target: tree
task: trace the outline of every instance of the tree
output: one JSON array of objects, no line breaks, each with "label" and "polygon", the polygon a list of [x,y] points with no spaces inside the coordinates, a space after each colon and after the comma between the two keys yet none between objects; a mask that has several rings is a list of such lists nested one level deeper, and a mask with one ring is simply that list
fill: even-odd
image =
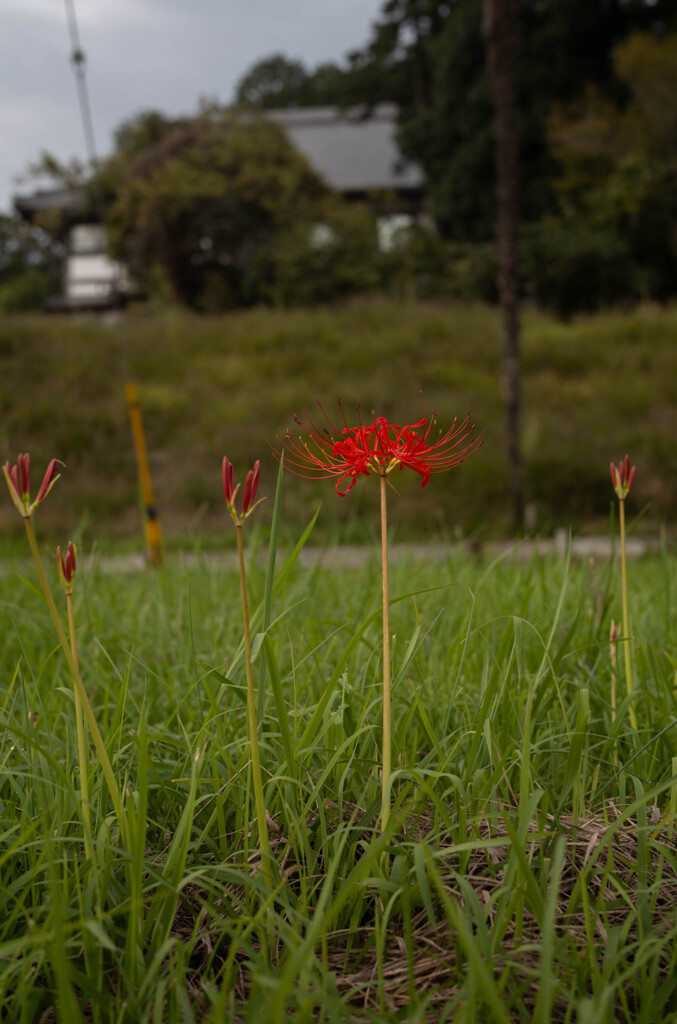
[{"label": "tree", "polygon": [[308,85],[309,74],[302,62],[290,59],[281,54],[274,54],[255,63],[238,82],[235,89],[234,100],[236,105],[267,109],[304,105],[304,100]]},{"label": "tree", "polygon": [[313,71],[308,71],[300,61],[292,60],[281,54],[274,54],[255,63],[237,83],[234,95],[234,105],[264,109],[332,105],[345,106],[344,88],[345,72],[337,65],[329,62],[318,65]]},{"label": "tree", "polygon": [[122,122],[114,131],[114,152],[117,157],[131,159],[160,142],[171,132],[189,119],[183,118],[170,118],[162,112],[155,110],[144,110]]},{"label": "tree", "polygon": [[27,224],[16,216],[0,215],[0,311],[9,312],[14,310],[41,309],[47,296],[58,288],[63,256],[62,247],[48,233],[37,226]]},{"label": "tree", "polygon": [[518,299],[518,228],[519,216],[517,178],[518,172],[517,153],[516,92],[517,0],[484,0],[483,25],[494,110],[494,120],[498,215],[496,232],[498,247],[498,276],[502,346],[502,389],[506,418],[505,434],[509,492],[514,526],[519,529],[523,523],[523,470],[520,440],[521,401],[520,396],[520,339]]},{"label": "tree", "polygon": [[244,287],[249,261],[287,224],[306,215],[307,208],[324,195],[325,188],[309,165],[292,147],[281,128],[254,115],[237,114],[213,108],[177,125],[160,140],[128,161],[119,153],[103,171],[113,200],[106,217],[115,253],[127,261],[136,279],[147,282],[152,268],[164,276],[178,299],[194,307],[216,309],[243,302],[247,298]]},{"label": "tree", "polygon": [[[554,183],[559,202],[559,220],[551,226],[551,235],[567,228],[572,238],[585,232],[599,240],[606,239],[610,266],[606,272],[598,255],[597,263],[609,284],[616,284],[615,294],[596,286],[597,300],[617,301],[640,297],[664,300],[676,293],[677,282],[677,34],[661,40],[649,35],[634,34],[618,47],[612,57],[617,79],[625,93],[616,103],[594,87],[589,87],[575,102],[555,108],[548,122],[550,143],[561,172]],[[586,287],[592,276],[579,274],[568,259],[568,277],[577,276],[581,285],[574,308],[594,308]],[[625,273],[609,273],[624,252]]]},{"label": "tree", "polygon": [[[492,238],[496,220],[495,181],[491,127],[491,98],[482,40],[482,0],[386,0],[367,47],[351,56],[351,69],[344,87],[355,102],[395,101],[401,107],[400,141],[406,155],[422,164],[429,182],[432,210],[445,236],[462,241],[483,241]],[[517,81],[519,158],[523,172],[520,205],[520,218],[531,222],[557,210],[557,199],[551,184],[558,170],[547,140],[547,120],[554,104],[574,100],[586,82],[594,83],[613,99],[623,97],[624,87],[615,74],[612,57],[614,48],[636,30],[648,32],[659,38],[677,25],[677,10],[673,0],[517,0],[519,62]]]},{"label": "tree", "polygon": [[364,50],[349,54],[350,69],[343,87],[351,102],[372,105],[382,102],[396,102],[406,119],[413,112],[421,113],[429,108],[432,98],[435,56],[431,44],[440,36],[451,9],[459,0],[447,3],[436,0],[386,0],[380,17],[373,26],[372,38]]}]

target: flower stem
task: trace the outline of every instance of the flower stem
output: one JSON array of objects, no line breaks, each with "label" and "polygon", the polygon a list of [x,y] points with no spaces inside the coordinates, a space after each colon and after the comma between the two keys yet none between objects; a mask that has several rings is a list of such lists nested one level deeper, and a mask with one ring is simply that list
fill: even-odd
[{"label": "flower stem", "polygon": [[387,519],[387,479],[385,475],[380,475],[381,493],[381,545],[382,567],[382,611],[383,633],[383,725],[382,748],[382,809],[381,813],[382,831],[386,828],[390,813],[390,798],[387,791],[391,772],[391,670],[390,647],[389,602]]},{"label": "flower stem", "polygon": [[242,533],[242,523],[236,525],[243,617],[245,653],[245,664],[247,687],[247,702],[252,769],[263,874],[268,889],[272,889],[273,884],[271,866],[272,856],[269,841],[262,780],[258,736],[258,725],[256,711],[254,681],[251,657],[251,640]]},{"label": "flower stem", "polygon": [[[627,584],[627,568],[624,499],[620,498],[619,503],[619,510],[621,545],[622,591],[622,603],[625,669],[626,679],[626,690],[628,695],[632,694],[633,687],[630,642]],[[636,732],[638,725],[635,709],[630,703],[629,711],[631,726]]]},{"label": "flower stem", "polygon": [[24,520],[29,543],[35,562],[47,604],[67,663],[73,679],[74,689],[80,700],[102,768],[122,834],[124,834],[125,826],[120,794],[104,742],[97,724],[95,716],[81,678],[78,666],[74,659],[45,575],[30,518],[26,516]]},{"label": "flower stem", "polygon": [[[80,786],[81,802],[85,828],[85,849],[90,860],[93,853],[91,841],[91,822],[89,801],[88,758],[82,705],[77,687],[74,686],[74,696],[80,776]],[[79,667],[73,606],[72,593],[66,593],[67,600],[70,646],[72,657],[75,665],[79,673]]]}]

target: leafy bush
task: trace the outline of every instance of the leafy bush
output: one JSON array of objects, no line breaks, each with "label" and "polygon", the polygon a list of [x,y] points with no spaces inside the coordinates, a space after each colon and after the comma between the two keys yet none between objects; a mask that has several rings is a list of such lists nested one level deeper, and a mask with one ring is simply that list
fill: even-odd
[{"label": "leafy bush", "polygon": [[53,283],[50,275],[46,270],[33,268],[11,278],[0,287],[0,312],[4,313],[38,311],[43,309],[47,298],[53,292]]},{"label": "leafy bush", "polygon": [[257,117],[213,108],[186,122],[178,122],[170,132],[131,158],[124,151],[114,154],[100,173],[113,200],[106,217],[114,254],[126,261],[138,282],[149,288],[148,267],[161,268],[179,302],[210,313],[245,303],[250,266],[289,224],[303,220],[326,193],[324,186],[302,156],[297,153],[278,126]]},{"label": "leafy bush", "polygon": [[303,218],[277,234],[270,245],[256,253],[250,261],[247,269],[245,295],[250,302],[264,301],[279,305],[313,305],[330,302],[358,293],[375,289],[380,284],[375,219],[366,208],[331,200],[316,210],[317,216]]},{"label": "leafy bush", "polygon": [[450,290],[453,297],[463,301],[479,301],[495,304],[498,299],[498,266],[495,248],[492,244],[453,244],[449,246],[450,268]]},{"label": "leafy bush", "polygon": [[631,257],[626,245],[612,229],[600,230],[583,223],[569,223],[562,220],[551,219],[536,225],[524,235],[522,250],[522,267],[527,295],[533,298],[539,305],[554,310],[561,318],[566,318],[577,312],[591,312],[606,306],[626,302],[637,298]]},{"label": "leafy bush", "polygon": [[497,299],[497,263],[493,245],[449,243],[443,240],[437,233],[418,223],[404,233],[393,251],[380,255],[382,289],[397,296],[405,295],[419,299],[440,298],[454,298],[462,301],[495,303]]}]

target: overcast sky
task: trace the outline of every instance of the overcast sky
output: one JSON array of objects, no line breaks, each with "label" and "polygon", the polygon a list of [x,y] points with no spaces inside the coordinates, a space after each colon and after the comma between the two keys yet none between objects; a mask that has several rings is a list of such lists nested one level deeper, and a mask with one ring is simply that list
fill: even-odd
[{"label": "overcast sky", "polygon": [[[310,66],[329,60],[341,62],[349,51],[365,45],[383,0],[74,0],[82,48],[87,58],[87,76],[98,154],[108,153],[114,127],[142,109],[158,109],[171,115],[195,111],[200,95],[229,102],[238,79],[259,59],[279,51]],[[32,184],[18,184],[13,180],[45,149],[61,159],[85,158],[85,145],[72,66],[65,0],[0,0],[0,212],[9,212],[13,193],[32,190]]]}]

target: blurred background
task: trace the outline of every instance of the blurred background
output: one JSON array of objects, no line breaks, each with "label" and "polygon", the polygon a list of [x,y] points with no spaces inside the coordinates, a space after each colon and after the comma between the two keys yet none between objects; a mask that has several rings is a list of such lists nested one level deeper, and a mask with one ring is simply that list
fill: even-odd
[{"label": "blurred background", "polygon": [[[79,526],[90,540],[139,536],[138,483],[123,384],[136,380],[157,505],[169,537],[206,536],[225,522],[219,475],[223,453],[244,473],[256,457],[264,463],[262,489],[272,496],[277,468],[269,445],[321,402],[338,419],[338,403],[413,423],[434,410],[442,429],[471,409],[485,444],[467,463],[421,487],[398,474],[392,526],[401,539],[510,536],[515,530],[546,535],[564,525],[586,533],[606,530],[613,497],[607,465],[629,451],[638,468],[630,504],[639,532],[674,525],[677,502],[677,10],[672,0],[300,0],[186,4],[157,0],[4,0],[0,59],[0,206],[0,458],[30,449],[36,467],[56,455],[68,468],[39,516],[48,535]],[[302,527],[322,499],[322,530],[353,541],[370,539],[378,490],[364,481],[343,499],[325,485],[287,478],[283,516],[291,531]],[[22,528],[8,499],[0,507],[0,530],[10,538]]]}]

